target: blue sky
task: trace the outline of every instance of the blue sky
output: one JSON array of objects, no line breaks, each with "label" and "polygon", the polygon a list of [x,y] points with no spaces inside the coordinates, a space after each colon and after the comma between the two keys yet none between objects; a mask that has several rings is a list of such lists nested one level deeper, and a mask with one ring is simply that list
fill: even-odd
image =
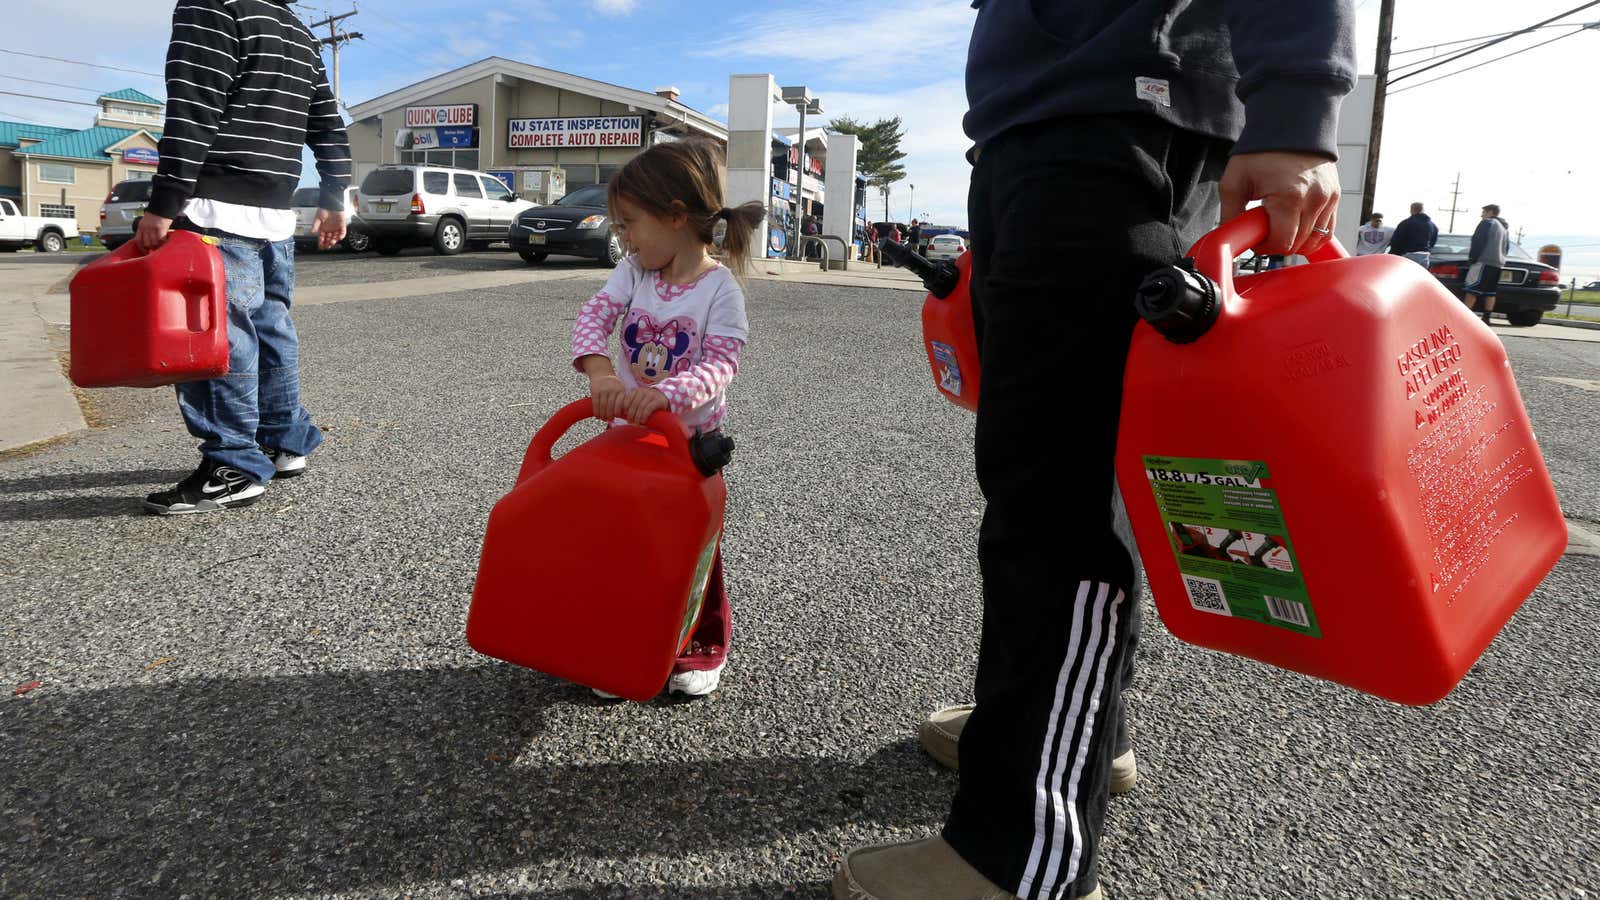
[{"label": "blue sky", "polygon": [[[493,54],[644,90],[676,84],[689,106],[723,117],[730,73],[772,72],[782,84],[805,83],[823,98],[827,113],[870,118],[898,114],[906,120],[909,176],[892,196],[895,217],[928,213],[938,222],[964,223],[966,167],[959,121],[966,107],[961,75],[973,12],[964,0],[912,0],[733,3],[722,0],[518,0],[512,4],[477,0],[371,0],[346,26],[367,36],[343,52],[344,100],[351,104]],[[1600,50],[1600,29],[1391,98],[1377,202],[1392,218],[1413,199],[1448,218],[1450,183],[1462,171],[1462,208],[1497,201],[1513,224],[1536,234],[1600,234],[1600,120],[1594,116],[1592,59]],[[172,0],[122,0],[71,7],[54,0],[11,0],[1,47],[160,72]],[[1399,0],[1394,46],[1397,51],[1519,27],[1568,8],[1566,0],[1506,4],[1497,0]],[[0,90],[93,100],[93,91],[132,86],[160,95],[158,79],[0,54]],[[85,126],[91,109],[0,96],[0,118]],[[1377,0],[1357,0],[1360,68],[1370,72],[1375,44]],[[321,0],[295,6],[307,21],[351,8],[348,0]],[[17,82],[15,76],[87,87],[89,91]],[[1487,136],[1468,136],[1472,121],[1493,121]],[[794,112],[783,110],[777,122],[794,126]],[[1506,50],[1535,42],[1524,38]]]}]

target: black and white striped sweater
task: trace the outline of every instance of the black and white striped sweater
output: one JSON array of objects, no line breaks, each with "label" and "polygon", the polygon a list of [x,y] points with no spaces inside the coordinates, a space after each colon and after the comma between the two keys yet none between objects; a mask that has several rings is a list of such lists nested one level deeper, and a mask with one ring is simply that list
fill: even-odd
[{"label": "black and white striped sweater", "polygon": [[311,146],[321,178],[320,207],[333,211],[343,210],[343,192],[351,180],[352,164],[344,124],[327,81],[317,41],[284,2],[272,0],[178,0],[173,16],[173,34],[166,65],[167,117],[148,209],[152,214],[176,219],[190,197],[274,209],[288,209],[301,174],[301,147]]}]

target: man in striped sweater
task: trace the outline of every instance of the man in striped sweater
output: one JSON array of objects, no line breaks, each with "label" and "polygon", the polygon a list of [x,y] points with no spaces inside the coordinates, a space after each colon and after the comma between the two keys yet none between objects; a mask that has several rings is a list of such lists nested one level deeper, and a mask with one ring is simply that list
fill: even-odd
[{"label": "man in striped sweater", "polygon": [[294,277],[292,196],[301,175],[301,146],[311,146],[322,182],[315,228],[325,250],[345,237],[343,195],[351,177],[351,160],[344,125],[326,78],[317,40],[280,0],[178,0],[166,67],[168,113],[148,209],[139,223],[136,240],[146,251],[160,247],[173,227],[211,236],[221,253],[227,273],[230,372],[220,379],[178,385],[179,407],[190,433],[201,440],[201,466],[173,489],[149,495],[144,507],[157,515],[205,512],[254,503],[271,479],[297,476],[323,438],[300,401],[297,335],[289,315]]}]

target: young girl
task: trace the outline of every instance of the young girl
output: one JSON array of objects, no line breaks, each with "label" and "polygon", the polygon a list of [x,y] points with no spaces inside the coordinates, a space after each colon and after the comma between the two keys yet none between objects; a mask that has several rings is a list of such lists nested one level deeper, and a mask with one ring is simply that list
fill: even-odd
[{"label": "young girl", "polygon": [[[738,370],[738,359],[748,333],[744,296],[734,273],[712,256],[718,249],[735,271],[743,272],[753,230],[765,215],[757,202],[732,209],[722,206],[723,151],[714,143],[694,140],[657,145],[634,157],[609,184],[608,203],[612,226],[632,252],[617,267],[603,289],[583,305],[572,332],[572,356],[575,367],[588,376],[596,417],[643,423],[657,410],[671,410],[691,433],[719,430],[725,415],[725,391]],[[712,567],[702,615],[667,684],[668,691],[695,696],[707,695],[718,688],[732,629],[719,550]],[[620,336],[614,363],[606,346],[613,331]]]}]

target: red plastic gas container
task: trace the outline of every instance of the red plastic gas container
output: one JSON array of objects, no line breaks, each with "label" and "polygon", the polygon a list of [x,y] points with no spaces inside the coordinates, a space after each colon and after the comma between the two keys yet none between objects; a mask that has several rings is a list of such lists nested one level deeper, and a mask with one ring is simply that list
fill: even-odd
[{"label": "red plastic gas container", "polygon": [[220,377],[229,371],[226,280],[221,254],[204,238],[191,232],[173,231],[160,249],[146,254],[132,241],[80,270],[70,282],[70,378],[79,387],[152,387]]},{"label": "red plastic gas container", "polygon": [[585,398],[562,409],[533,436],[514,489],[497,503],[491,513],[467,623],[467,641],[478,652],[634,700],[649,700],[661,691],[699,616],[722,529],[727,490],[721,473],[705,476],[693,460],[683,427],[671,413],[657,412],[647,426],[616,425],[552,462],[551,448],[572,426],[594,414],[591,401]]},{"label": "red plastic gas container", "polygon": [[922,314],[924,342],[937,387],[944,396],[958,406],[976,412],[980,382],[980,370],[970,291],[971,271],[971,253],[962,253],[955,264],[960,276],[953,290],[942,297],[932,289],[925,299]]},{"label": "red plastic gas container", "polygon": [[1234,255],[1266,238],[1268,218],[1259,208],[1232,219],[1191,249],[1196,271],[1168,270],[1145,281],[1127,371],[1116,468],[1157,605],[1166,627],[1183,640],[1338,682],[1397,702],[1426,705],[1447,695],[1559,558],[1567,543],[1565,522],[1499,339],[1420,266],[1392,254],[1350,258],[1333,242],[1308,264],[1235,278]]}]

